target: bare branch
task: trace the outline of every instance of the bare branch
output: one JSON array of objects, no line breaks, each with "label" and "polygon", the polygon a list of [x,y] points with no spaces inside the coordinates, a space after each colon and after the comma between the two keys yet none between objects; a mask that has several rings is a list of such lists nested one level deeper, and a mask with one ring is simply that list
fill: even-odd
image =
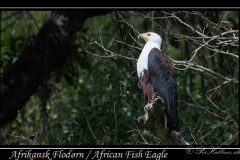
[{"label": "bare branch", "polygon": [[91,126],[90,125],[87,117],[86,116],[83,108],[81,108],[83,112],[83,116],[84,115],[89,128],[90,132],[96,141],[97,142],[98,141],[92,130]]},{"label": "bare branch", "polygon": [[168,132],[165,126],[166,122],[166,120],[163,102],[161,98],[159,97],[157,98],[155,98],[152,102],[148,104],[144,107],[145,113],[143,116],[139,117],[139,121],[143,123],[153,132],[154,132],[157,137],[162,140],[162,142],[166,145],[189,145],[189,143],[184,140],[180,133],[173,130],[171,133],[168,133]]},{"label": "bare branch", "polygon": [[[213,38],[212,38],[205,43],[203,44],[199,47],[193,52],[194,54],[190,60],[187,62],[191,62],[193,60],[200,49],[205,46],[213,40],[221,36],[232,33],[238,33],[238,30],[231,30],[227,31],[223,33],[222,33],[219,35],[213,36]],[[240,58],[238,56],[234,54],[228,53],[228,54],[233,56],[237,58]]]},{"label": "bare branch", "polygon": [[101,57],[106,58],[116,57],[116,56],[130,60],[132,60],[136,61],[136,59],[134,58],[129,57],[118,54],[109,50],[102,45],[100,44],[96,41],[94,41],[93,44],[95,44],[104,50],[108,55],[109,56],[103,56],[94,54],[88,51],[87,53]]},{"label": "bare branch", "polygon": [[115,20],[124,22],[125,23],[132,29],[138,33],[136,34],[140,34],[140,32],[135,28],[133,26],[130,22],[127,22],[121,14],[117,11],[117,13],[121,19],[122,20],[117,20],[115,17]]},{"label": "bare branch", "polygon": [[205,73],[216,79],[220,79],[220,80],[225,82],[225,81],[229,82],[230,81],[236,83],[238,83],[238,81],[234,79],[230,79],[216,72],[215,72],[212,70],[196,64],[190,63],[186,61],[182,61],[172,60],[172,62],[176,65],[182,65],[188,68],[189,68]]},{"label": "bare branch", "polygon": [[208,135],[216,129],[218,128],[216,127],[218,127],[225,122],[228,118],[227,116],[227,118],[213,128],[198,140],[201,141]]}]

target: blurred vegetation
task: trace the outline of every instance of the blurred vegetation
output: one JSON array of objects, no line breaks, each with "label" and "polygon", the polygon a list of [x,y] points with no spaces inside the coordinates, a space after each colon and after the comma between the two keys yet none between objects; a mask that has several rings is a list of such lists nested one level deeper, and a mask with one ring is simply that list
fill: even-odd
[{"label": "blurred vegetation", "polygon": [[[1,132],[1,144],[75,144],[79,145],[88,144],[125,144],[162,144],[160,140],[138,123],[137,118],[144,113],[143,108],[142,91],[137,87],[136,61],[144,44],[136,40],[137,34],[136,30],[140,32],[152,31],[160,34],[163,39],[163,51],[172,59],[180,61],[187,61],[194,55],[193,51],[201,45],[194,41],[184,39],[181,35],[196,36],[195,32],[173,19],[156,18],[170,16],[166,14],[171,13],[185,20],[196,29],[206,33],[210,32],[216,35],[221,31],[229,29],[224,26],[215,32],[209,29],[210,21],[217,24],[224,20],[231,24],[231,30],[239,30],[239,11],[213,11],[201,12],[207,20],[203,20],[197,15],[182,11],[177,12],[171,11],[166,12],[156,11],[121,11],[87,19],[83,27],[76,36],[75,42],[72,46],[72,52],[63,69],[58,71],[42,84],[38,91],[33,95],[24,108],[20,111],[16,120],[8,124]],[[218,145],[225,144],[238,144],[239,124],[239,88],[238,83],[228,83],[215,90],[209,91],[222,84],[218,80],[213,78],[206,73],[191,69],[182,69],[175,65],[178,88],[178,112],[182,136],[191,144],[214,144]],[[41,27],[50,15],[50,12],[42,11],[2,11],[1,16],[1,77],[9,66],[13,65],[25,47],[29,45]],[[210,69],[226,77],[238,80],[239,72],[238,59],[210,50],[206,47],[201,49],[198,55],[192,62]],[[224,45],[217,48],[239,55],[239,47],[228,45],[226,49]],[[46,108],[46,117],[44,117],[42,108]],[[45,96],[48,100],[46,104],[42,103]]]}]

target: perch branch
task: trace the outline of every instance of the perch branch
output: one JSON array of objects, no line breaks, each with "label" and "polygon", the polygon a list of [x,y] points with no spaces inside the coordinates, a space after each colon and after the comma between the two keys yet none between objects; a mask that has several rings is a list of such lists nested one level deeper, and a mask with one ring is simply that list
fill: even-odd
[{"label": "perch branch", "polygon": [[185,141],[183,137],[180,134],[180,133],[173,130],[171,133],[168,133],[167,129],[165,127],[165,117],[163,100],[159,97],[156,97],[152,102],[147,104],[144,108],[145,114],[142,116],[141,116],[138,118],[139,122],[144,124],[147,128],[153,132],[155,136],[162,140],[162,142],[166,145],[189,145],[189,143]]}]

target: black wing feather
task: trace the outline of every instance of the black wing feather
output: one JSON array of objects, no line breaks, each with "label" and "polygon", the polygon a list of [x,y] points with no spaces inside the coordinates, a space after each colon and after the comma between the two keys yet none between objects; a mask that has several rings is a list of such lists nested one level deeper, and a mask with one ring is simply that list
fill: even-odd
[{"label": "black wing feather", "polygon": [[157,92],[163,99],[165,104],[167,119],[167,126],[171,132],[172,128],[173,129],[177,131],[178,129],[177,107],[177,88],[176,79],[173,71],[172,66],[168,59],[159,49],[155,48],[153,48],[150,52],[148,56],[148,69],[150,77],[150,82],[152,83],[154,90],[154,92]]}]

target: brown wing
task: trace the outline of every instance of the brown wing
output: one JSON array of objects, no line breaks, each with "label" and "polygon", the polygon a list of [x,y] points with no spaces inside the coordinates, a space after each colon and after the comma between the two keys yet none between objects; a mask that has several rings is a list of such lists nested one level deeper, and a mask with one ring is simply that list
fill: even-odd
[{"label": "brown wing", "polygon": [[167,57],[158,49],[157,48],[153,48],[150,52],[148,56],[148,72],[151,85],[152,84],[154,91],[158,93],[158,95],[162,97],[164,101],[166,110],[167,120],[167,126],[171,132],[172,129],[177,130],[178,130],[177,106],[177,84],[172,65]]}]

